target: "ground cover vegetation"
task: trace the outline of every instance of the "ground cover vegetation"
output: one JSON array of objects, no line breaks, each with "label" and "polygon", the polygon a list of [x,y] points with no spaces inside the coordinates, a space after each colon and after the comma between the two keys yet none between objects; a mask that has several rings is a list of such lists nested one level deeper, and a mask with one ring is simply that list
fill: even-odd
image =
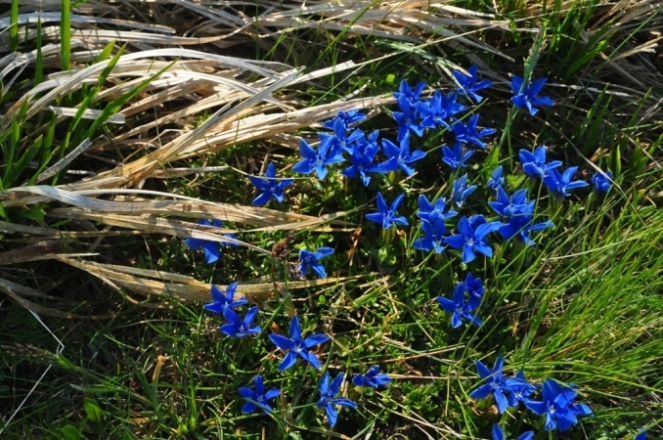
[{"label": "ground cover vegetation", "polygon": [[442,1],[259,2],[207,1],[5,1],[2,15],[0,125],[0,326],[2,435],[7,438],[411,438],[626,439],[661,438],[663,417],[663,236],[662,185],[663,13],[653,0],[525,2]]}]

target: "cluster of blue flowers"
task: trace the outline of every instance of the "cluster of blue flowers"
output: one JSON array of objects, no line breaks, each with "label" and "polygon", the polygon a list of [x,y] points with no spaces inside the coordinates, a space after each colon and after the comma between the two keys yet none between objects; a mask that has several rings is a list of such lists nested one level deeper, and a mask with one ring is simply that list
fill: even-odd
[{"label": "cluster of blue flowers", "polygon": [[[457,70],[453,74],[460,88],[446,94],[438,90],[425,100],[421,96],[427,84],[420,82],[412,88],[403,80],[394,94],[399,109],[391,113],[398,126],[396,142],[381,138],[378,129],[368,134],[356,127],[367,119],[360,111],[340,112],[323,126],[332,132],[319,132],[319,144],[314,148],[302,139],[298,148],[302,159],[291,168],[295,173],[316,174],[318,179],[325,180],[330,166],[348,161],[350,165],[340,172],[348,178],[359,178],[364,186],[368,186],[373,174],[402,173],[411,177],[415,172],[414,164],[427,156],[424,151],[410,148],[411,136],[422,137],[427,130],[442,129],[454,137],[453,146],[442,145],[442,162],[456,172],[464,168],[476,152],[488,149],[486,138],[495,134],[496,129],[479,127],[479,114],[461,115],[470,108],[459,101],[465,96],[472,105],[485,99],[478,93],[492,86],[491,81],[479,79],[477,66],[471,66],[466,74]],[[477,213],[459,213],[478,186],[465,174],[452,181],[450,194],[430,200],[423,194],[419,196],[417,216],[420,221],[420,236],[412,242],[415,249],[440,254],[449,248],[457,251],[463,264],[470,264],[480,255],[490,258],[494,255],[490,237],[497,234],[505,241],[514,238],[528,246],[536,245],[530,234],[555,226],[552,221],[535,222],[535,201],[528,199],[528,189],[508,190],[502,166],[497,166],[485,184],[494,198],[487,203],[495,217]],[[486,381],[469,395],[474,399],[494,398],[500,414],[521,403],[538,415],[545,415],[545,429],[565,431],[578,421],[576,417],[593,414],[587,405],[574,403],[577,393],[573,385],[563,386],[551,379],[544,380],[540,401],[531,399],[539,387],[528,382],[521,371],[512,377],[503,377],[503,356],[499,356],[492,371],[480,361],[476,362],[477,372]],[[569,197],[570,191],[589,185],[583,180],[571,180],[579,168],[570,167],[560,173],[561,161],[546,161],[546,146],[540,146],[532,151],[520,150],[519,157],[522,168],[530,178],[541,182],[557,197]],[[260,335],[262,327],[252,324],[259,312],[258,307],[252,307],[241,317],[235,309],[248,303],[245,298],[233,299],[238,283],[231,283],[225,293],[212,285],[212,304],[206,304],[205,309],[224,316],[226,323],[219,329],[226,335],[239,338]],[[278,367],[278,372],[283,372],[302,360],[319,372],[323,366],[312,349],[330,340],[326,334],[315,334],[303,337],[298,317],[294,316],[290,321],[289,336],[277,333],[269,334],[270,341],[285,354]],[[481,327],[482,321],[477,314],[485,294],[485,288],[481,279],[468,272],[464,281],[457,282],[450,299],[443,296],[437,297],[438,306],[451,315],[451,327],[458,328],[466,321]],[[329,425],[334,427],[338,419],[337,406],[356,409],[358,404],[341,394],[346,372],[340,372],[332,379],[328,370],[320,376],[318,408],[324,409]],[[536,107],[553,105],[551,98],[539,95],[547,79],[528,81],[516,76],[512,79],[513,103],[517,109],[527,109],[532,116],[540,110]],[[294,179],[276,178],[275,164],[269,163],[264,177],[249,176],[258,193],[253,205],[263,206],[273,199],[280,203],[284,200],[286,188],[293,183]],[[381,191],[376,192],[377,212],[367,213],[366,218],[381,225],[384,230],[410,224],[407,218],[396,213],[406,196],[399,193],[388,203]],[[259,375],[254,378],[255,389],[240,387],[240,394],[246,401],[241,411],[248,414],[260,409],[269,414],[273,411],[268,401],[282,395],[280,388],[266,391],[263,378]],[[311,271],[323,279],[328,274],[320,260],[334,253],[333,248],[323,247],[313,251],[302,249],[299,254],[299,270],[304,276]],[[376,388],[387,385],[392,379],[386,374],[379,374],[379,366],[373,366],[365,374],[355,376],[352,381],[355,385]],[[204,249],[206,261],[211,264],[219,259],[219,243],[187,238],[186,244],[194,250]],[[590,179],[597,192],[608,192],[612,183],[612,173],[599,171]],[[504,439],[502,428],[496,423],[493,428],[493,439]],[[213,227],[222,227],[221,222],[202,220],[198,223]],[[519,435],[518,439],[531,439],[535,433],[531,431]]]}]

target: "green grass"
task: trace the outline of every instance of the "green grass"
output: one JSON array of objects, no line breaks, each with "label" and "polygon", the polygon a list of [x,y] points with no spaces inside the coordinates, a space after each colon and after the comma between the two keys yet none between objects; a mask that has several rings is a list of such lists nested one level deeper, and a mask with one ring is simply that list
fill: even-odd
[{"label": "green grass", "polygon": [[[217,37],[246,18],[276,12],[237,3],[234,19],[222,25],[197,10],[164,2],[114,5],[116,16],[141,35],[109,41],[88,35],[87,48],[71,44],[85,27],[71,14],[106,17],[96,5],[63,2],[58,51],[45,53],[45,44],[58,44],[43,23],[21,24],[20,16],[33,11],[15,0],[6,16],[11,24],[2,54],[35,52],[22,72],[3,76],[0,128],[0,292],[0,405],[2,438],[380,438],[490,438],[491,424],[500,421],[510,439],[531,428],[539,439],[630,439],[645,426],[651,439],[663,436],[663,347],[663,232],[661,150],[663,123],[656,111],[663,84],[651,52],[636,50],[652,39],[663,18],[635,0],[621,11],[599,0],[556,2],[547,8],[524,2],[503,2],[497,12],[489,2],[457,1],[450,5],[495,16],[482,22],[447,23],[448,13],[438,9],[423,10],[419,20],[403,21],[409,12],[399,3],[361,2],[351,15],[298,9],[299,3],[279,4],[279,12],[222,40],[172,42],[157,28],[146,30],[159,17],[180,36]],[[452,91],[451,70],[481,61],[481,74],[496,82],[478,107],[482,126],[498,128],[488,150],[476,152],[467,171],[477,188],[460,215],[479,213],[495,218],[485,203],[492,197],[484,183],[497,163],[504,166],[510,190],[527,187],[536,203],[536,221],[554,220],[555,227],[532,235],[539,245],[531,248],[490,236],[496,254],[465,265],[455,250],[437,256],[412,249],[420,233],[416,197],[450,196],[454,174],[440,162],[441,145],[453,137],[443,130],[412,139],[412,147],[428,152],[411,179],[400,173],[374,177],[368,187],[342,176],[338,165],[324,181],[292,172],[300,136],[314,142],[323,123],[349,98],[362,98],[370,117],[362,130],[382,129],[384,137],[395,140],[394,105],[369,105],[371,97],[389,97],[402,79]],[[504,354],[506,375],[521,370],[536,385],[548,378],[578,386],[578,400],[595,411],[566,433],[545,433],[542,419],[521,406],[500,417],[492,399],[473,400],[468,395],[481,383],[474,364],[478,359],[490,366]],[[316,405],[321,374],[301,363],[281,374],[277,369],[283,355],[266,337],[273,332],[285,332],[295,309],[305,334],[326,333],[332,341],[315,349],[326,372],[347,374],[342,394],[358,403],[358,410],[342,409],[334,431]],[[541,184],[525,179],[516,152],[548,144],[550,157],[581,167],[577,177],[587,180],[596,168],[614,170],[616,184],[605,197],[586,189],[563,201],[553,199]],[[219,333],[222,318],[201,309],[211,283],[225,285],[235,280],[261,309],[258,319],[263,331],[254,339],[235,340]],[[188,250],[175,223],[155,227],[157,220],[193,222],[213,208],[242,241],[258,248],[223,246],[220,262],[207,266],[201,253]],[[434,298],[448,296],[469,271],[485,280],[486,294],[478,312],[484,325],[453,328]],[[332,246],[336,253],[322,261],[330,276],[326,284],[288,282],[285,263],[268,255],[290,229],[296,232],[286,261],[296,263],[298,250]],[[259,174],[270,160],[276,164],[279,177],[298,177],[282,204],[267,205],[290,216],[249,208],[255,193],[245,174]],[[511,108],[510,76],[549,77],[544,93],[556,102],[533,117]],[[267,388],[282,388],[273,415],[243,415],[238,387],[252,387],[255,374],[263,375]],[[378,190],[390,202],[401,192],[407,195],[398,212],[408,218],[410,226],[384,232],[364,215],[373,211]],[[286,68],[307,66],[307,72],[351,61],[357,66],[294,84],[289,78],[273,85]],[[374,364],[392,376],[393,383],[379,390],[353,387],[350,379]],[[35,198],[18,189],[37,184],[56,187],[69,199]],[[171,201],[170,194],[231,205],[202,205],[183,199],[178,206],[145,208],[140,202]],[[191,51],[126,60],[150,48],[183,48]],[[227,66],[204,53],[258,61],[266,63]],[[65,70],[86,75],[66,87],[50,82]],[[270,85],[280,105],[250,98]],[[180,169],[225,166],[221,171],[177,174]],[[114,22],[98,22],[95,29],[128,30]],[[45,106],[73,109],[68,117],[57,116]],[[134,211],[123,211],[110,202],[136,203]],[[298,215],[330,219],[310,226]],[[102,189],[117,190],[116,196],[82,191]],[[90,261],[109,266],[73,266],[75,261]],[[261,115],[282,116],[282,121],[260,121]],[[128,196],[119,189],[153,191]],[[253,126],[247,134],[235,118]],[[290,9],[297,22],[283,19]]]}]

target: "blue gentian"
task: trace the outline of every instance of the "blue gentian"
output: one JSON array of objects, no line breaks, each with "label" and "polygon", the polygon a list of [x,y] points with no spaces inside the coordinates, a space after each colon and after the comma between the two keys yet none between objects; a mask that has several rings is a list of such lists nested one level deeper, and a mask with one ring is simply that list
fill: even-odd
[{"label": "blue gentian", "polygon": [[646,440],[647,435],[646,431],[643,431],[635,436],[633,440]]},{"label": "blue gentian", "polygon": [[[220,245],[234,246],[235,247],[240,245],[232,242],[218,242],[190,237],[185,239],[184,242],[188,247],[194,251],[200,250],[204,250],[205,260],[207,264],[212,264],[219,260],[220,254]],[[219,220],[214,219],[213,223],[206,219],[200,219],[196,222],[200,225],[218,228],[223,228],[223,223]],[[224,236],[233,239],[237,239],[237,234],[224,235]]]},{"label": "blue gentian", "polygon": [[524,402],[528,409],[540,416],[545,414],[546,419],[545,424],[545,429],[549,431],[557,429],[561,432],[568,430],[574,425],[578,423],[577,416],[584,416],[593,414],[592,410],[585,404],[577,404],[573,403],[578,394],[574,389],[575,385],[563,386],[551,379],[546,379],[542,388],[542,397],[543,401],[539,402],[525,398]]},{"label": "blue gentian", "polygon": [[451,248],[463,251],[462,258],[463,263],[471,263],[476,257],[474,252],[478,252],[490,258],[493,254],[492,249],[486,239],[489,234],[499,229],[503,225],[498,222],[491,222],[487,223],[484,217],[480,215],[475,215],[469,219],[464,216],[460,219],[457,228],[459,233],[446,238],[446,242]]},{"label": "blue gentian", "polygon": [[455,92],[451,92],[445,95],[440,91],[436,91],[428,101],[418,103],[419,114],[422,119],[421,126],[433,129],[441,126],[448,129],[450,126],[447,120],[459,113],[467,110],[467,107],[457,102],[457,96]]},{"label": "blue gentian", "polygon": [[481,379],[488,379],[485,383],[470,393],[470,397],[474,399],[482,399],[487,397],[492,394],[498,407],[498,411],[503,414],[509,406],[513,406],[508,396],[516,389],[529,386],[531,385],[517,377],[508,378],[504,378],[502,369],[504,364],[503,356],[499,356],[495,363],[492,371],[478,359],[475,365]]},{"label": "blue gentian", "polygon": [[324,127],[333,130],[337,120],[341,120],[342,123],[346,131],[350,129],[352,125],[356,125],[366,120],[367,116],[358,110],[352,110],[347,112],[343,111],[339,111],[334,118],[323,123]]},{"label": "blue gentian", "polygon": [[480,303],[484,293],[485,293],[485,288],[483,285],[481,278],[476,278],[472,273],[468,273],[464,282],[465,289],[469,295],[470,298],[473,298]]},{"label": "blue gentian", "polygon": [[342,151],[351,154],[354,145],[360,138],[364,137],[363,131],[358,129],[351,132],[348,137],[348,130],[343,119],[339,118],[335,118],[332,126],[333,134],[323,133],[318,133],[321,140],[321,145],[326,142],[330,142],[330,150],[335,152]]},{"label": "blue gentian", "polygon": [[456,211],[451,210],[445,213],[446,205],[446,198],[441,197],[436,199],[433,204],[422,194],[419,195],[418,202],[419,210],[416,215],[420,218],[429,222],[433,223],[437,221],[443,221],[449,218],[451,218],[457,215]]},{"label": "blue gentian", "polygon": [[595,173],[591,178],[591,181],[594,186],[596,191],[602,193],[608,192],[612,185],[612,181],[613,173],[610,171],[605,172],[600,171]]},{"label": "blue gentian", "polygon": [[329,340],[329,336],[322,334],[315,334],[308,337],[303,340],[301,338],[301,329],[296,315],[291,319],[290,328],[290,339],[280,334],[273,333],[269,335],[269,339],[279,348],[288,352],[278,368],[280,372],[284,371],[294,365],[298,356],[307,362],[317,370],[320,370],[320,362],[316,355],[307,351],[311,348]]},{"label": "blue gentian", "polygon": [[242,406],[242,414],[251,414],[258,408],[262,409],[266,414],[270,414],[273,410],[271,406],[266,402],[275,398],[281,394],[281,389],[275,388],[265,392],[264,385],[262,377],[259,374],[255,379],[255,390],[244,387],[239,387],[239,392],[242,397],[248,401]]},{"label": "blue gentian", "polygon": [[224,318],[229,322],[220,327],[221,332],[229,336],[241,338],[250,335],[260,334],[261,328],[258,326],[252,326],[252,323],[258,312],[258,307],[254,305],[246,314],[242,320],[231,308],[225,308],[223,312]]},{"label": "blue gentian", "polygon": [[508,396],[509,406],[517,406],[521,402],[522,402],[537,390],[537,386],[529,383],[526,378],[522,370],[519,370],[513,378],[508,378],[507,381],[510,393]]},{"label": "blue gentian", "polygon": [[[493,424],[492,432],[492,436],[493,440],[506,440],[504,433],[498,424]],[[534,431],[527,431],[518,436],[516,440],[531,440],[534,436]]]},{"label": "blue gentian", "polygon": [[384,152],[388,159],[380,165],[383,171],[396,171],[399,167],[409,176],[413,176],[415,169],[408,165],[425,157],[426,153],[421,150],[416,150],[411,153],[409,144],[410,138],[408,134],[399,141],[401,147],[398,147],[393,143],[387,139],[383,139],[382,143]]},{"label": "blue gentian", "polygon": [[442,309],[448,313],[452,313],[452,328],[459,328],[462,324],[462,319],[465,319],[477,326],[481,326],[481,320],[474,314],[470,314],[481,304],[473,298],[466,302],[465,299],[465,283],[459,282],[454,289],[451,300],[441,296],[437,297],[437,301]]},{"label": "blue gentian", "polygon": [[497,201],[489,201],[489,206],[497,213],[501,215],[506,222],[500,227],[499,232],[504,239],[508,240],[516,236],[528,246],[534,246],[536,243],[529,236],[529,232],[537,232],[554,225],[553,221],[548,221],[536,224],[533,224],[533,214],[535,201],[527,201],[527,189],[518,190],[510,197],[503,188],[499,187],[497,191]]},{"label": "blue gentian", "polygon": [[363,375],[356,375],[352,380],[355,385],[360,386],[366,386],[371,387],[376,389],[381,386],[386,386],[392,381],[388,374],[378,374],[380,369],[377,365],[369,368],[369,370]]},{"label": "blue gentian", "polygon": [[421,228],[423,233],[423,237],[416,239],[413,243],[413,247],[416,249],[428,252],[434,250],[436,254],[442,253],[446,247],[446,239],[448,232],[444,224],[441,220],[431,222],[427,221],[422,221]]},{"label": "blue gentian", "polygon": [[334,146],[336,138],[333,136],[326,135],[321,137],[321,141],[317,151],[312,148],[304,139],[300,139],[299,151],[303,159],[292,167],[293,171],[304,174],[310,174],[315,170],[319,179],[324,180],[328,172],[325,167],[333,164],[340,163],[344,161],[342,154],[341,149]]},{"label": "blue gentian", "polygon": [[537,176],[541,178],[544,178],[548,170],[556,168],[562,165],[562,161],[553,161],[549,163],[546,163],[546,145],[536,148],[532,153],[522,148],[519,152],[519,159],[523,166],[524,170],[528,176],[533,177]]},{"label": "blue gentian", "polygon": [[453,148],[450,148],[445,145],[443,147],[443,156],[442,161],[448,165],[455,170],[466,167],[466,161],[474,154],[474,150],[467,151],[464,155],[462,151],[463,147],[461,142],[456,142]]},{"label": "blue gentian", "polygon": [[325,268],[319,261],[321,259],[334,253],[334,249],[327,247],[322,247],[313,252],[304,249],[300,250],[299,258],[300,260],[300,272],[305,275],[306,275],[308,268],[312,269],[320,278],[326,278],[327,276]]},{"label": "blue gentian", "polygon": [[398,130],[397,139],[400,143],[409,136],[411,130],[419,137],[423,136],[424,128],[419,121],[418,106],[412,103],[408,98],[402,95],[397,98],[398,107],[401,111],[397,112],[393,112],[393,117],[398,124]]},{"label": "blue gentian", "polygon": [[383,229],[389,229],[393,224],[404,226],[408,226],[408,220],[403,216],[396,217],[396,211],[404,198],[404,194],[400,194],[392,203],[391,208],[388,207],[386,202],[381,193],[382,192],[378,192],[377,197],[377,203],[378,213],[370,213],[365,216],[370,220],[382,224]]},{"label": "blue gentian", "polygon": [[414,106],[419,101],[421,93],[426,86],[426,82],[422,81],[416,84],[414,88],[410,88],[409,84],[406,80],[402,80],[399,84],[398,92],[394,92],[393,96],[399,100],[402,96]]},{"label": "blue gentian", "polygon": [[456,180],[453,184],[452,199],[458,208],[461,208],[463,204],[466,200],[469,195],[476,189],[476,185],[467,186],[467,182],[468,178],[467,174],[466,174]]},{"label": "blue gentian", "polygon": [[469,76],[460,71],[454,70],[452,73],[454,77],[460,86],[458,90],[459,94],[467,96],[475,101],[479,104],[484,98],[476,93],[493,85],[492,81],[487,80],[482,80],[478,82],[478,68],[476,65],[472,65],[467,69]]},{"label": "blue gentian", "polygon": [[283,179],[279,180],[275,179],[276,175],[274,164],[270,162],[265,173],[266,178],[262,178],[254,176],[249,176],[249,180],[259,191],[263,191],[252,202],[253,205],[258,206],[264,206],[273,196],[279,203],[283,202],[284,196],[284,189],[293,184],[294,179]]},{"label": "blue gentian", "polygon": [[366,174],[368,172],[376,172],[380,173],[384,172],[382,167],[373,163],[376,155],[379,150],[379,146],[377,143],[377,138],[379,135],[379,130],[376,130],[367,137],[363,136],[354,143],[351,153],[350,161],[352,165],[342,171],[342,174],[351,178],[360,177],[364,186],[369,184],[371,177]]},{"label": "blue gentian", "polygon": [[343,406],[348,408],[357,409],[357,405],[349,399],[336,396],[339,392],[345,376],[345,373],[339,373],[330,385],[330,376],[327,371],[322,378],[319,387],[321,396],[316,405],[319,409],[324,407],[327,415],[329,425],[333,428],[336,424],[338,415],[335,405]]},{"label": "blue gentian", "polygon": [[247,299],[243,297],[237,300],[234,299],[234,295],[239,282],[233,282],[226,287],[226,294],[214,285],[211,286],[211,295],[214,302],[203,306],[208,311],[219,314],[223,314],[226,309],[231,309],[248,303]]},{"label": "blue gentian", "polygon": [[455,136],[456,141],[462,143],[470,143],[482,149],[486,149],[487,145],[486,143],[480,140],[480,138],[494,134],[498,130],[490,128],[486,128],[482,129],[477,132],[477,126],[479,118],[479,114],[475,113],[468,119],[467,124],[463,124],[462,122],[458,121],[451,126]]},{"label": "blue gentian", "polygon": [[535,115],[539,110],[533,106],[552,106],[554,104],[551,98],[547,96],[538,96],[541,90],[547,81],[547,78],[543,78],[535,80],[528,84],[524,84],[524,79],[519,76],[513,76],[511,84],[511,90],[516,95],[510,99],[519,109],[527,108],[531,115]]},{"label": "blue gentian", "polygon": [[490,178],[488,179],[487,186],[497,192],[498,188],[503,186],[505,182],[505,178],[502,175],[503,171],[503,167],[500,165],[494,169],[492,173]]},{"label": "blue gentian", "polygon": [[567,168],[562,174],[556,169],[549,169],[546,175],[543,179],[543,183],[547,186],[550,191],[559,196],[569,197],[571,194],[567,191],[574,189],[588,186],[587,182],[580,180],[571,182],[572,177],[579,167],[576,166]]}]

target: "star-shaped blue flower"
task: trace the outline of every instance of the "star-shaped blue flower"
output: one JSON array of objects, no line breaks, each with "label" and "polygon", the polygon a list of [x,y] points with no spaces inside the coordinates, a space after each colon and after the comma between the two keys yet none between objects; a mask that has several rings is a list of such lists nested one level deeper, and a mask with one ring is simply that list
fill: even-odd
[{"label": "star-shaped blue flower", "polygon": [[299,258],[300,260],[300,272],[305,275],[310,267],[320,278],[326,278],[327,274],[325,269],[319,261],[321,259],[334,253],[334,249],[327,247],[322,247],[313,252],[304,249],[300,250]]},{"label": "star-shaped blue flower", "polygon": [[578,395],[573,386],[563,386],[551,379],[546,379],[543,385],[542,392],[542,401],[539,402],[527,399],[524,402],[528,409],[540,416],[545,414],[546,419],[545,424],[545,429],[549,431],[557,429],[561,432],[568,430],[574,425],[578,423],[577,416],[584,416],[593,414],[592,410],[585,404],[576,404],[573,402]]},{"label": "star-shaped blue flower", "polygon": [[484,98],[476,93],[493,85],[492,81],[484,80],[478,81],[478,66],[473,65],[467,69],[469,76],[460,71],[454,70],[452,73],[454,77],[460,86],[458,93],[469,97],[479,104]]},{"label": "star-shaped blue flower", "polygon": [[558,167],[562,165],[562,161],[552,161],[546,164],[546,153],[547,149],[545,145],[537,148],[532,152],[522,149],[519,152],[519,159],[523,166],[524,170],[529,177],[533,177],[537,176],[543,179],[547,173],[547,171]]},{"label": "star-shaped blue flower", "polygon": [[389,229],[393,224],[404,226],[408,226],[408,220],[403,216],[396,217],[396,212],[404,197],[404,194],[400,194],[393,202],[390,209],[380,191],[377,196],[377,203],[378,213],[370,213],[365,216],[370,220],[382,224],[383,229]]},{"label": "star-shaped blue flower", "polygon": [[367,119],[367,116],[358,110],[352,110],[347,112],[343,111],[339,111],[334,118],[323,123],[324,127],[333,131],[338,119],[341,121],[346,131],[350,129],[352,125],[356,125]]},{"label": "star-shaped blue flower", "polygon": [[372,178],[365,173],[372,172],[384,173],[382,166],[374,164],[374,160],[379,148],[377,141],[379,134],[379,130],[376,130],[367,137],[363,136],[354,143],[352,149],[350,158],[351,166],[343,170],[342,174],[348,177],[354,178],[358,176],[361,177],[363,185],[367,186]]},{"label": "star-shaped blue flower", "polygon": [[422,119],[421,126],[433,129],[441,126],[448,129],[450,126],[447,120],[452,118],[457,114],[466,110],[467,107],[457,102],[457,95],[454,91],[445,95],[438,89],[428,101],[419,102],[418,107],[419,113]]},{"label": "star-shaped blue flower", "polygon": [[458,121],[451,126],[454,133],[456,141],[460,143],[469,143],[486,150],[487,144],[480,139],[480,138],[494,134],[498,130],[490,128],[483,128],[477,132],[477,126],[480,114],[474,113],[468,120],[466,125]]},{"label": "star-shaped blue flower", "polygon": [[327,415],[329,425],[333,427],[335,426],[338,418],[338,414],[335,405],[343,406],[348,408],[357,409],[356,403],[347,398],[337,397],[336,396],[339,392],[345,376],[345,373],[339,373],[330,385],[330,376],[327,371],[322,378],[319,387],[321,396],[316,405],[319,408],[324,408]]},{"label": "star-shaped blue flower", "polygon": [[[240,245],[235,243],[222,241],[223,242],[218,242],[190,237],[184,240],[185,245],[194,251],[200,250],[204,250],[205,260],[207,264],[212,264],[219,260],[220,254],[220,246],[221,244],[235,247]],[[200,225],[218,228],[223,228],[223,223],[219,220],[214,219],[213,223],[206,219],[199,219],[197,223]],[[232,234],[223,236],[234,239],[238,238],[236,234]]]},{"label": "star-shaped blue flower", "polygon": [[384,152],[388,159],[380,165],[383,171],[394,171],[399,168],[403,170],[408,176],[412,176],[415,172],[414,168],[410,166],[411,163],[423,159],[427,154],[421,150],[416,150],[411,153],[409,144],[410,138],[408,134],[400,140],[400,148],[387,139],[383,139],[382,143]]},{"label": "star-shaped blue flower", "polygon": [[226,287],[226,294],[214,285],[211,285],[211,295],[214,302],[203,306],[208,311],[219,314],[224,314],[225,309],[231,309],[248,303],[247,299],[243,297],[237,300],[234,299],[234,295],[239,282],[233,282]]},{"label": "star-shaped blue flower", "polygon": [[462,324],[462,319],[465,319],[477,326],[481,326],[481,320],[474,314],[470,314],[481,304],[473,298],[466,302],[465,299],[465,287],[463,282],[459,282],[454,289],[451,300],[441,296],[437,297],[437,301],[442,309],[452,314],[452,328],[459,328]]},{"label": "star-shaped blue flower", "polygon": [[562,174],[556,169],[549,169],[546,175],[543,179],[543,183],[547,186],[550,191],[559,196],[568,197],[572,195],[567,191],[574,189],[588,186],[589,185],[586,181],[579,180],[571,182],[571,179],[579,167],[575,166],[567,168]]},{"label": "star-shaped blue flower", "polygon": [[221,332],[229,336],[240,338],[251,335],[255,335],[260,333],[261,329],[259,326],[252,326],[252,323],[258,312],[258,308],[256,305],[247,312],[243,319],[238,316],[232,309],[228,307],[223,310],[224,318],[229,322],[220,327]]},{"label": "star-shaped blue flower", "polygon": [[523,382],[520,378],[516,377],[508,378],[503,378],[503,356],[499,356],[495,363],[492,371],[478,359],[475,365],[481,379],[487,379],[485,383],[470,393],[470,397],[474,399],[482,399],[487,397],[492,394],[493,395],[500,414],[503,414],[510,405],[508,396],[512,393],[513,389],[517,387],[531,386],[525,381]]},{"label": "star-shaped blue flower", "polygon": [[319,360],[315,354],[309,352],[308,350],[315,346],[323,343],[329,340],[329,336],[322,334],[315,334],[308,337],[303,340],[301,338],[301,330],[297,316],[294,316],[290,323],[290,339],[280,334],[273,333],[269,335],[269,339],[279,348],[288,352],[278,368],[280,372],[284,371],[294,365],[298,356],[307,362],[317,370],[320,370],[321,365]]},{"label": "star-shaped blue flower", "polygon": [[366,386],[371,387],[376,389],[381,386],[386,386],[392,381],[388,374],[378,374],[380,369],[377,365],[369,368],[369,370],[363,375],[356,375],[352,380],[355,385],[360,386]]},{"label": "star-shaped blue flower", "polygon": [[416,239],[413,243],[413,247],[416,249],[428,252],[434,250],[436,254],[442,253],[446,247],[446,239],[448,232],[443,222],[439,220],[435,221],[436,222],[422,221],[421,228],[423,233],[423,237]]},{"label": "star-shaped blue flower", "polygon": [[422,81],[416,84],[414,88],[411,88],[406,80],[402,80],[399,84],[398,92],[394,92],[393,96],[398,99],[404,97],[408,101],[414,106],[418,101],[423,90],[426,86],[426,82]]},{"label": "star-shaped blue flower", "polygon": [[472,273],[468,273],[464,282],[465,289],[470,297],[474,299],[480,303],[484,293],[485,293],[485,288],[483,285],[481,278],[476,278]]},{"label": "star-shaped blue flower", "polygon": [[310,174],[315,170],[319,179],[324,180],[328,172],[327,166],[343,162],[342,150],[339,148],[333,148],[336,140],[335,136],[328,135],[324,136],[320,135],[321,141],[317,151],[312,148],[304,139],[300,139],[299,151],[303,159],[292,167],[293,171],[304,174]]},{"label": "star-shaped blue flower", "polygon": [[462,151],[463,147],[461,142],[456,142],[453,148],[450,148],[445,145],[443,147],[443,156],[442,161],[448,165],[455,170],[466,167],[466,161],[474,154],[474,150],[470,150],[464,153],[464,155]]},{"label": "star-shaped blue flower", "polygon": [[262,377],[259,374],[255,379],[255,390],[241,386],[239,389],[240,396],[248,401],[242,406],[242,413],[246,414],[250,414],[256,411],[257,407],[261,409],[267,414],[270,414],[273,410],[271,406],[266,402],[275,398],[281,394],[281,390],[276,388],[270,390],[265,393],[264,385]]},{"label": "star-shaped blue flower", "polygon": [[254,176],[249,176],[249,180],[259,191],[263,191],[251,202],[255,206],[264,206],[273,196],[280,204],[284,199],[284,189],[293,184],[294,179],[275,179],[276,175],[274,164],[270,162],[265,173],[266,178],[262,178]]},{"label": "star-shaped blue flower", "polygon": [[469,219],[464,216],[460,219],[457,228],[459,233],[446,238],[446,242],[451,248],[463,251],[462,259],[463,263],[471,263],[476,257],[474,252],[478,252],[488,257],[492,257],[493,253],[492,249],[487,241],[486,241],[488,234],[497,230],[502,226],[500,222],[492,222],[486,223],[485,218],[480,215],[475,215]]},{"label": "star-shaped blue flower", "polygon": [[[493,424],[492,433],[493,440],[506,440],[504,433],[498,424]],[[531,440],[534,436],[534,431],[527,431],[518,436],[516,440]]]},{"label": "star-shaped blue flower", "polygon": [[536,243],[529,236],[529,232],[537,232],[554,225],[553,221],[548,221],[536,224],[533,223],[534,201],[527,201],[527,189],[518,190],[510,197],[502,187],[499,187],[497,191],[497,201],[489,201],[489,206],[496,212],[501,215],[506,222],[500,227],[499,232],[504,239],[508,240],[516,236],[528,246],[534,246]]},{"label": "star-shaped blue flower", "polygon": [[604,193],[609,191],[612,186],[612,181],[613,173],[610,171],[605,172],[601,172],[597,172],[591,177],[591,181],[594,186],[595,190],[600,193]]},{"label": "star-shaped blue flower", "polygon": [[551,98],[547,96],[538,96],[541,90],[547,81],[547,78],[543,78],[535,80],[528,84],[524,84],[524,79],[519,76],[514,76],[512,79],[511,86],[512,92],[516,95],[510,99],[519,109],[527,108],[531,115],[535,115],[539,110],[533,106],[552,106],[554,104]]},{"label": "star-shaped blue flower", "polygon": [[467,173],[456,180],[453,184],[453,189],[452,193],[451,198],[459,209],[464,203],[469,195],[477,188],[476,185],[468,185],[467,182],[468,178]]},{"label": "star-shaped blue flower", "polygon": [[419,195],[418,202],[419,210],[416,215],[420,218],[429,222],[433,223],[437,221],[442,221],[456,216],[458,212],[451,210],[445,213],[446,205],[446,198],[442,197],[435,199],[434,203],[432,203],[422,194]]},{"label": "star-shaped blue flower", "polygon": [[498,188],[503,186],[505,182],[505,178],[503,176],[503,167],[500,165],[494,169],[490,177],[487,182],[487,186],[496,192]]}]

